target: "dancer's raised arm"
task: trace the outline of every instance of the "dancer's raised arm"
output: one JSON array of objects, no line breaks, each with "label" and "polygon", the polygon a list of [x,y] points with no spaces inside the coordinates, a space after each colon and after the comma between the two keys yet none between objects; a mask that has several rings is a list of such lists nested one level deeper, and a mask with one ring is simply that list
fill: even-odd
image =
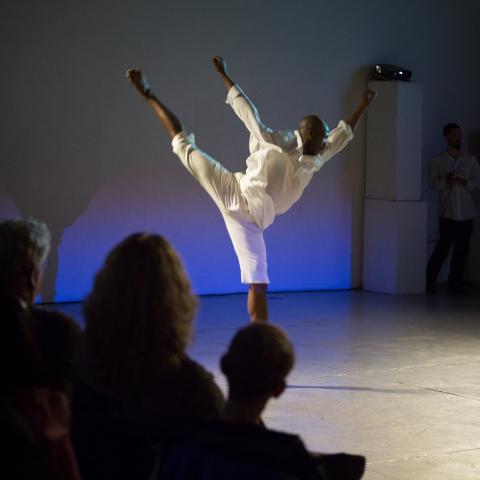
[{"label": "dancer's raised arm", "polygon": [[130,69],[125,73],[130,82],[134,85],[137,90],[153,109],[165,128],[171,140],[179,133],[183,130],[181,123],[177,117],[164,105],[160,101],[153,93],[149,84],[141,70],[135,69]]},{"label": "dancer's raised arm", "polygon": [[376,94],[373,90],[366,90],[363,95],[361,102],[351,117],[345,121],[342,120],[336,128],[329,132],[325,142],[325,146],[321,151],[322,159],[326,162],[333,156],[343,150],[353,137],[353,132],[359,120],[367,108],[368,108]]},{"label": "dancer's raised arm", "polygon": [[373,100],[376,94],[373,90],[368,90],[363,93],[362,99],[359,105],[355,111],[350,118],[346,121],[350,126],[352,130],[354,130],[359,120],[365,111],[369,106]]}]

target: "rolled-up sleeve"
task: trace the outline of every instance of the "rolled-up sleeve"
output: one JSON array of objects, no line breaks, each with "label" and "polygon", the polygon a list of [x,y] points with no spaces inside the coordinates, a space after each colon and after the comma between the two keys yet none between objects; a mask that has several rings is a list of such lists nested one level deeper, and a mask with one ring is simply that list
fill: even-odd
[{"label": "rolled-up sleeve", "polygon": [[324,150],[321,154],[322,157],[325,162],[345,148],[345,147],[353,138],[353,133],[351,127],[348,123],[343,120],[341,120],[336,128],[332,130],[329,134],[326,142],[326,146]]},{"label": "rolled-up sleeve", "polygon": [[173,138],[171,143],[173,151],[180,159],[182,163],[189,172],[196,177],[196,174],[191,164],[191,159],[190,157],[193,150],[196,149],[195,141],[195,137],[193,133],[187,134],[185,132],[181,131]]},{"label": "rolled-up sleeve", "polygon": [[237,97],[241,95],[244,95],[243,91],[236,85],[233,85],[229,90],[227,95],[226,102],[228,105],[232,105],[233,100]]},{"label": "rolled-up sleeve", "polygon": [[274,130],[266,126],[261,120],[257,109],[253,103],[238,85],[233,85],[227,93],[226,103],[230,105],[236,114],[243,122],[251,135],[250,142],[250,154],[257,150],[266,143],[277,146],[286,151],[291,151],[297,147],[297,139],[293,130]]},{"label": "rolled-up sleeve", "polygon": [[250,133],[258,142],[262,142],[269,136],[270,130],[262,123],[257,109],[253,103],[237,85],[233,85],[228,92],[227,96],[226,103],[230,105],[236,114],[245,125]]}]

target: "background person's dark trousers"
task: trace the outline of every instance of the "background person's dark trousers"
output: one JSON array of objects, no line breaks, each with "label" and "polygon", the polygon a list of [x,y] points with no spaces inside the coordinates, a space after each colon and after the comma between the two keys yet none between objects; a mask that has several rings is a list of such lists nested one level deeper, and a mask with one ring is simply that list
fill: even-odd
[{"label": "background person's dark trousers", "polygon": [[463,291],[463,285],[464,275],[469,248],[470,239],[473,229],[473,219],[465,221],[460,221],[444,218],[439,218],[439,241],[430,259],[427,269],[427,291],[431,292],[435,290],[436,281],[443,264],[453,244],[453,253],[450,266],[449,283],[449,290],[453,293]]}]

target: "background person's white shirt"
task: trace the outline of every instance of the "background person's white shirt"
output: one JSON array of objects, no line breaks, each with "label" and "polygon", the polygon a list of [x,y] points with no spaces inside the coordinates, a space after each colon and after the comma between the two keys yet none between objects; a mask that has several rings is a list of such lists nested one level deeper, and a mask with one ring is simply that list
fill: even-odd
[{"label": "background person's white shirt", "polygon": [[[480,189],[480,166],[476,158],[472,155],[462,154],[456,159],[452,158],[446,151],[430,159],[429,165],[429,183],[431,188],[440,192],[440,216],[446,218],[458,221],[464,221],[472,219],[476,217],[477,213],[472,195],[473,190]],[[455,172],[460,174],[467,179],[466,185],[456,182],[450,185],[447,183],[446,178],[450,172]]]},{"label": "background person's white shirt", "polygon": [[334,155],[344,148],[353,137],[351,126],[342,120],[337,127],[329,133],[325,149],[321,154],[313,156],[303,154],[302,141],[298,131],[291,130],[281,131],[274,131],[262,124],[257,110],[253,104],[238,86],[234,86],[229,90],[226,102],[231,106],[250,132],[250,139],[249,146],[251,155],[247,158],[247,168],[245,173],[236,173],[243,195],[247,201],[250,214],[256,223],[261,229],[265,229],[273,222],[275,215],[285,213],[300,197],[314,174]]}]

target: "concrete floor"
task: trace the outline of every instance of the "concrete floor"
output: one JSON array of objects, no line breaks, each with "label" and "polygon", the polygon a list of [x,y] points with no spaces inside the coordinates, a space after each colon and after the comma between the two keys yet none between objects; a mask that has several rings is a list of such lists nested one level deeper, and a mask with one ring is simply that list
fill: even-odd
[{"label": "concrete floor", "polygon": [[[368,464],[364,480],[395,479],[441,480],[480,479],[480,292],[477,288],[465,296],[392,296],[355,291],[271,294],[269,298],[271,318],[287,331],[296,348],[297,364],[289,379],[289,388],[283,396],[269,405],[264,418],[271,428],[300,434],[310,449],[325,452],[344,451],[366,455]],[[191,355],[214,373],[217,381],[224,389],[225,383],[218,369],[218,360],[236,329],[246,322],[244,295],[202,297],[194,344],[191,349]],[[60,306],[81,321],[80,306],[73,304]]]}]

